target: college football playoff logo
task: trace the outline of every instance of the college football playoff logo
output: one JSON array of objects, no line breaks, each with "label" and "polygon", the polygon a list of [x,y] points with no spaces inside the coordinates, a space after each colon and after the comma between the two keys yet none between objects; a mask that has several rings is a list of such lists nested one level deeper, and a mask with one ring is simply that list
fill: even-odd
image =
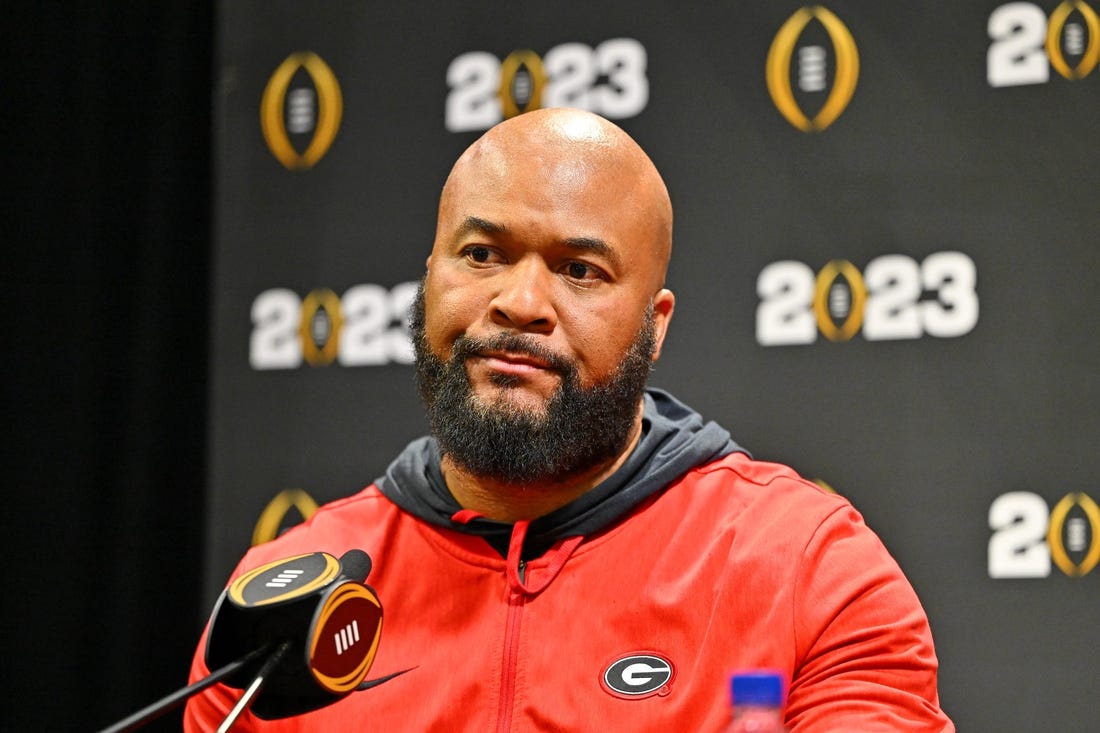
[{"label": "college football playoff logo", "polygon": [[[819,132],[831,125],[847,107],[854,93],[859,73],[859,58],[854,40],[844,23],[832,12],[822,6],[802,7],[786,21],[777,33],[769,50],[766,65],[766,79],[769,92],[780,113],[795,127],[804,132]],[[828,84],[827,51],[823,46],[812,42],[801,43],[810,23],[815,20],[823,27],[832,48],[833,66],[832,85]],[[824,101],[812,116],[805,112],[799,102],[795,87],[806,101],[828,91]],[[792,86],[792,75],[796,82]]]},{"label": "college football playoff logo", "polygon": [[342,97],[339,85],[330,67],[317,55],[311,52],[298,52],[290,55],[274,72],[265,88],[261,102],[261,126],[265,140],[271,152],[288,170],[301,170],[313,167],[329,149],[338,131],[342,115]]}]

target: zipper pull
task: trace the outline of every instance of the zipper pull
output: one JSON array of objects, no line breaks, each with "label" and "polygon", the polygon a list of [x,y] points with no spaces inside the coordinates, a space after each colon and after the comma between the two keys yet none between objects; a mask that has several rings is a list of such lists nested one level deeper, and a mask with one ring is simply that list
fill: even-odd
[{"label": "zipper pull", "polygon": [[527,592],[528,590],[525,586],[525,562],[522,556],[523,545],[528,527],[530,523],[528,520],[521,520],[516,522],[513,528],[506,560],[509,576],[509,581],[514,591],[519,592]]}]

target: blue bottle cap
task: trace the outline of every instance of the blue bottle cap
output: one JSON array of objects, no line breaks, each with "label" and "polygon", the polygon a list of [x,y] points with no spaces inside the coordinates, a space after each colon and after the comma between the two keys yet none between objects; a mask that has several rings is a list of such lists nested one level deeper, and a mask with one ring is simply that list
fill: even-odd
[{"label": "blue bottle cap", "polygon": [[779,707],[783,706],[784,690],[784,675],[778,671],[768,670],[752,670],[733,674],[730,683],[731,700],[734,705],[757,705]]}]

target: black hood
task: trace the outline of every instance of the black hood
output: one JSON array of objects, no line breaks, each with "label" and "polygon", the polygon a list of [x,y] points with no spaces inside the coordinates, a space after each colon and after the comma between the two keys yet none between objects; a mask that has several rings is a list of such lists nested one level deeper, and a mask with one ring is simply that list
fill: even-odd
[{"label": "black hood", "polygon": [[[734,452],[746,452],[733,441],[727,431],[714,422],[704,422],[700,415],[664,391],[652,388],[646,390],[641,437],[631,455],[617,471],[589,492],[559,509],[532,522],[527,532],[524,559],[540,556],[557,541],[566,537],[592,534],[610,525],[647,499],[692,469]],[[404,510],[432,524],[483,537],[503,555],[507,553],[513,525],[482,518],[462,524],[451,518],[462,509],[448,490],[440,468],[440,451],[434,438],[423,437],[409,444],[375,483],[383,494]]]}]

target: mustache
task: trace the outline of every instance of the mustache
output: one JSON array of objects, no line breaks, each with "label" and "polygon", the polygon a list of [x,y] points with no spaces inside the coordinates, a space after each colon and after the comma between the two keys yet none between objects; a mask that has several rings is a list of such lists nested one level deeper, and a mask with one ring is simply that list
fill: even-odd
[{"label": "mustache", "polygon": [[572,373],[576,368],[573,361],[556,353],[541,343],[517,334],[501,333],[487,338],[478,338],[462,335],[456,338],[452,345],[452,361],[457,363],[486,352],[502,351],[531,357],[547,364],[551,369],[564,373]]}]

